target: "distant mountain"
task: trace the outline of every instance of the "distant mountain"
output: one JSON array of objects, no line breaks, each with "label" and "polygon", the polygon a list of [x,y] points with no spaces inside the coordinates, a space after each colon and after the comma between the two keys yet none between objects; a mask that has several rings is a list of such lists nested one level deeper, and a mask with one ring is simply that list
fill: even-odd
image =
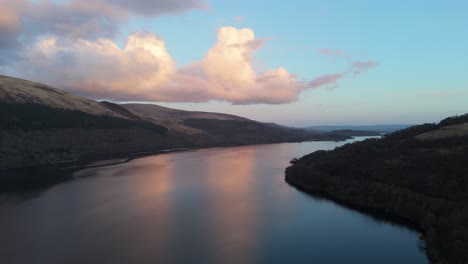
[{"label": "distant mountain", "polygon": [[354,130],[367,131],[386,132],[384,133],[392,132],[406,128],[412,126],[410,125],[395,124],[392,124],[388,125],[351,125],[347,126],[345,125],[341,126],[323,125],[317,125],[305,127],[304,129],[308,130],[312,130],[326,131],[331,132],[329,131],[344,130]]},{"label": "distant mountain", "polygon": [[316,134],[305,130],[264,123],[237,116],[217,113],[185,111],[163,107],[151,104],[125,104],[121,105],[105,101],[99,102],[69,93],[47,85],[0,75],[0,169],[80,160],[111,155],[127,155],[131,153],[145,153],[174,148],[191,148],[300,141],[309,140],[342,140],[349,137],[331,133]]},{"label": "distant mountain", "polygon": [[369,211],[381,213],[402,219],[416,225],[422,232],[426,243],[422,247],[426,250],[432,263],[468,263],[468,114],[445,119],[436,124],[427,124],[415,126],[387,134],[380,139],[372,139],[346,145],[331,151],[317,151],[292,162],[295,163],[286,169],[286,181],[310,193],[324,195],[341,203]]}]

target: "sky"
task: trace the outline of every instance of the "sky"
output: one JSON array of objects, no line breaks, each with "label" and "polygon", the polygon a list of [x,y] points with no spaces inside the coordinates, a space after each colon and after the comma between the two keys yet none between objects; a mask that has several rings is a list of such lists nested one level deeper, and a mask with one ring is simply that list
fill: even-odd
[{"label": "sky", "polygon": [[116,102],[145,102],[181,109],[230,113],[262,121],[294,126],[321,125],[413,124],[438,121],[444,117],[468,113],[468,15],[468,2],[463,0],[426,1],[321,0],[263,1],[231,0],[94,0],[0,0],[0,74],[37,81],[98,100],[108,100]]}]

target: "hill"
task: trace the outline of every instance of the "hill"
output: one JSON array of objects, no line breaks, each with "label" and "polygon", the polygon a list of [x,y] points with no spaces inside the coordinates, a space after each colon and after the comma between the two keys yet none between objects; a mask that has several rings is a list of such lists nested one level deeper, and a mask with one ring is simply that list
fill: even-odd
[{"label": "hill", "polygon": [[285,142],[309,140],[344,140],[347,136],[332,134],[317,134],[303,130],[285,127],[274,124],[268,124],[232,115],[216,113],[187,111],[172,109],[150,104],[127,104],[121,105],[110,102],[99,102],[69,93],[47,85],[0,75],[0,170],[18,167],[76,161],[111,156],[126,156],[138,153],[149,153],[165,149],[180,148],[192,148]]},{"label": "hill", "polygon": [[380,139],[371,139],[343,146],[331,151],[318,151],[302,157],[286,170],[286,180],[291,184],[312,193],[319,193],[337,201],[351,206],[372,210],[401,218],[414,224],[422,230],[426,245],[428,255],[433,263],[468,263],[468,190],[468,115],[444,119],[440,123],[419,125],[388,134]]},{"label": "hill", "polygon": [[26,104],[47,106],[56,109],[75,111],[79,111],[87,114],[126,118],[119,113],[109,109],[103,105],[93,100],[83,97],[71,94],[56,88],[46,85],[30,81],[0,75],[0,102],[4,104]]}]

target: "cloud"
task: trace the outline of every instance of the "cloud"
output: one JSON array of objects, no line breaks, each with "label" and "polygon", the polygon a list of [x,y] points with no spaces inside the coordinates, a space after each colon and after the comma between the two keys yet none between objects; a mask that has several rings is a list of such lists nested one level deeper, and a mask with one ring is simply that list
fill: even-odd
[{"label": "cloud", "polygon": [[167,51],[163,40],[150,33],[138,33],[130,35],[124,49],[119,48],[111,39],[99,39],[95,41],[81,39],[76,41],[54,37],[43,39],[34,46],[14,68],[28,78],[44,82],[91,97],[121,100],[139,100],[181,102],[202,102],[212,100],[227,101],[236,104],[250,104],[259,103],[276,104],[296,101],[301,92],[313,87],[297,80],[295,75],[289,73],[283,68],[272,69],[262,72],[256,72],[253,67],[255,51],[262,47],[265,39],[256,39],[251,29],[238,29],[231,27],[219,28],[217,42],[206,54],[202,60],[178,69]]},{"label": "cloud", "polygon": [[337,73],[320,76],[316,78],[308,83],[308,87],[313,88],[318,88],[324,86],[330,86],[334,88],[339,87],[339,81],[349,75],[356,76],[372,68],[377,67],[378,63],[374,61],[355,61],[351,63],[351,66],[347,70],[340,73]]},{"label": "cloud", "polygon": [[346,74],[344,73],[338,73],[334,74],[325,75],[315,78],[313,81],[309,82],[308,86],[312,88],[317,88],[323,86],[332,84],[333,85],[337,86],[340,79],[344,78]]},{"label": "cloud", "polygon": [[98,2],[74,1],[59,3],[48,1],[42,1],[35,3],[30,3],[21,10],[22,22],[22,34],[32,42],[37,36],[50,35],[65,36],[73,38],[96,39],[101,37],[110,38],[115,36],[121,23],[127,20],[127,14],[114,9],[109,6],[103,5]]},{"label": "cloud", "polygon": [[[226,101],[236,104],[255,104],[259,103],[272,104],[288,103],[297,100],[300,93],[307,89],[307,85],[297,80],[295,75],[289,73],[283,68],[271,69],[261,72],[256,72],[253,67],[254,63],[254,53],[263,46],[266,40],[261,38],[256,40],[253,30],[247,28],[239,29],[231,27],[221,27],[218,32],[217,42],[207,53],[201,61],[192,64],[182,69],[176,79],[178,80],[177,85],[181,91],[191,90],[196,87],[196,91],[200,91],[204,98],[197,97],[197,101],[203,100],[204,101],[213,100]],[[185,97],[184,99],[192,100],[193,99]]]},{"label": "cloud", "polygon": [[[0,32],[2,37],[0,43],[0,48],[9,48],[13,51],[17,51],[21,48],[17,44],[21,41],[27,43],[35,42],[38,38],[49,35],[55,35],[82,38],[110,37],[114,36],[123,17],[108,7],[103,6],[95,3],[77,0],[59,3],[45,0],[39,1],[15,0],[17,1],[0,0]],[[15,45],[6,46],[5,43],[15,43]]]},{"label": "cloud", "polygon": [[209,7],[203,0],[136,0],[132,1],[120,0],[98,0],[94,1],[82,0],[67,0],[63,1],[43,0],[39,1],[25,0],[0,0],[0,63],[7,61],[11,54],[20,54],[23,47],[22,43],[35,43],[38,39],[50,36],[64,37],[78,39],[96,40],[100,38],[115,38],[121,26],[131,18],[140,16],[151,17],[168,14],[174,14],[196,9],[205,9]]},{"label": "cloud", "polygon": [[81,94],[104,98],[115,99],[127,98],[132,99],[140,99],[154,91],[155,87],[168,82],[176,73],[175,63],[167,52],[164,41],[152,34],[146,33],[136,33],[129,36],[125,47],[122,49],[109,39],[100,39],[95,41],[83,40],[74,41],[53,37],[47,38],[37,43],[34,48],[24,55],[24,59],[15,65],[15,68],[31,79],[53,84]]}]

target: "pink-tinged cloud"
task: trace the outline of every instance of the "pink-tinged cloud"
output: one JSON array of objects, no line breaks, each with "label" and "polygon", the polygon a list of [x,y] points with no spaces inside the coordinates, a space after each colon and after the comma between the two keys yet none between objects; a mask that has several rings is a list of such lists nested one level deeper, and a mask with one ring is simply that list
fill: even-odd
[{"label": "pink-tinged cloud", "polygon": [[377,67],[378,63],[374,61],[356,61],[352,62],[350,68],[344,72],[320,76],[309,82],[307,85],[310,88],[318,88],[323,86],[327,86],[338,87],[339,81],[349,75],[356,76],[372,68]]},{"label": "pink-tinged cloud", "polygon": [[219,28],[217,42],[206,54],[202,60],[178,69],[167,51],[163,40],[150,33],[137,33],[129,36],[126,46],[122,49],[109,39],[99,39],[95,41],[81,39],[78,41],[54,37],[41,40],[25,56],[23,60],[15,65],[16,69],[28,78],[52,84],[81,94],[104,99],[179,102],[203,102],[212,100],[227,101],[236,104],[251,104],[258,103],[275,104],[291,102],[297,100],[299,95],[308,88],[306,84],[297,80],[295,76],[283,68],[272,69],[257,73],[254,69],[254,52],[263,46],[265,39],[256,39],[252,30],[246,28],[238,29],[231,27]]},{"label": "pink-tinged cloud", "polygon": [[[207,53],[201,61],[193,63],[181,69],[170,85],[174,89],[180,90],[179,97],[171,96],[171,101],[207,101],[211,100],[226,101],[236,104],[255,104],[259,103],[274,104],[291,102],[296,100],[301,92],[307,88],[305,84],[298,82],[295,76],[287,72],[284,68],[272,69],[262,72],[256,72],[253,68],[255,51],[261,48],[266,39],[256,39],[253,31],[247,28],[239,29],[231,27],[219,28],[217,42]],[[187,97],[187,91],[196,98]]]},{"label": "pink-tinged cloud", "polygon": [[331,74],[318,77],[312,81],[308,83],[308,86],[311,88],[318,88],[322,86],[329,85],[337,85],[339,80],[345,77],[345,73],[339,73],[335,74]]},{"label": "pink-tinged cloud", "polygon": [[367,62],[355,62],[348,71],[319,77],[309,82],[302,82],[282,67],[259,72],[254,69],[255,61],[255,52],[261,48],[266,40],[261,38],[256,38],[253,31],[247,28],[239,29],[231,27],[223,27],[218,30],[217,41],[201,60],[179,68],[168,52],[162,39],[151,33],[134,33],[129,36],[125,46],[121,49],[112,39],[102,38],[94,40],[61,36],[52,36],[39,41],[24,53],[22,59],[12,66],[15,71],[21,73],[21,77],[50,84],[80,94],[99,99],[110,99],[122,101],[187,102],[227,101],[236,104],[280,104],[296,101],[302,92],[328,85],[337,86],[339,81],[350,73],[359,73],[374,66]]},{"label": "pink-tinged cloud", "polygon": [[136,33],[129,36],[125,46],[122,50],[113,41],[106,39],[101,39],[94,41],[85,40],[81,39],[77,41],[52,37],[43,40],[37,43],[34,48],[29,51],[24,55],[25,59],[17,63],[16,68],[30,78],[59,86],[78,93],[111,99],[116,98],[142,99],[146,95],[150,95],[156,87],[169,82],[175,75],[177,70],[174,62],[166,50],[164,41],[152,34],[146,33]]}]

